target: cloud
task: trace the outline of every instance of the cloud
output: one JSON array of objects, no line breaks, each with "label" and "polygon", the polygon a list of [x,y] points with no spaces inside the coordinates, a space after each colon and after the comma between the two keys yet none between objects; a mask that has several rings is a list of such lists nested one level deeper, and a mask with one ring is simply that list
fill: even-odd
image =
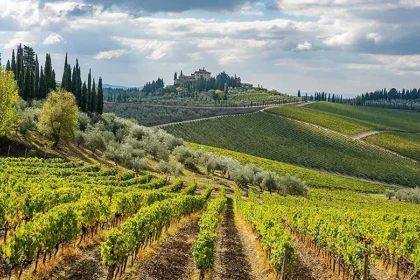
[{"label": "cloud", "polygon": [[130,48],[138,53],[142,53],[147,52],[150,54],[146,57],[152,60],[159,60],[163,58],[169,54],[172,50],[175,44],[175,41],[164,41],[156,40],[140,39],[130,38],[118,37],[116,36],[112,38],[120,43],[124,46]]},{"label": "cloud", "polygon": [[[141,0],[122,0],[118,1],[110,0],[84,0],[83,3],[102,6],[106,10],[111,10],[115,8],[137,15],[143,15],[147,13],[169,12],[176,13],[192,10],[219,11],[232,11],[237,8],[250,3],[257,3],[261,0],[216,0],[208,1],[186,0],[179,1],[167,0],[156,0],[152,1],[148,0],[147,1]],[[42,3],[60,2],[62,0],[41,0]]]},{"label": "cloud", "polygon": [[306,41],[304,43],[300,43],[292,50],[301,51],[305,51],[312,50],[312,44]]},{"label": "cloud", "polygon": [[34,37],[32,33],[30,32],[24,31],[20,31],[15,33],[10,41],[5,45],[4,46],[5,49],[11,49],[16,48],[16,46],[20,44],[25,45],[33,45],[34,43]]},{"label": "cloud", "polygon": [[93,57],[98,60],[104,59],[108,59],[117,58],[124,54],[126,51],[122,49],[118,50],[102,51],[98,53],[98,54]]},{"label": "cloud", "polygon": [[49,35],[43,42],[44,45],[50,45],[55,44],[62,43],[64,40],[62,36],[56,33],[50,33]]}]

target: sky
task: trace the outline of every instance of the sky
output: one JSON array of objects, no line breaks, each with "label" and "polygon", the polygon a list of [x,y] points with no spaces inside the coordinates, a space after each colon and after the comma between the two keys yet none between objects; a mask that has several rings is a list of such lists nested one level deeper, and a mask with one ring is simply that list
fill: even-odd
[{"label": "sky", "polygon": [[357,94],[382,88],[420,88],[420,0],[178,0],[82,0],[68,1],[46,0],[0,0],[0,49],[3,64],[10,58],[12,50],[19,43],[30,45],[39,54],[41,63],[47,52],[51,53],[53,65],[60,81],[66,51],[72,65],[77,57],[84,75],[90,67],[95,78],[101,76],[106,84],[130,86],[139,86],[158,77],[162,78],[171,85],[175,71],[187,74],[204,67],[214,75],[222,71],[240,76],[242,81],[285,92],[304,92],[324,91],[348,94]]}]

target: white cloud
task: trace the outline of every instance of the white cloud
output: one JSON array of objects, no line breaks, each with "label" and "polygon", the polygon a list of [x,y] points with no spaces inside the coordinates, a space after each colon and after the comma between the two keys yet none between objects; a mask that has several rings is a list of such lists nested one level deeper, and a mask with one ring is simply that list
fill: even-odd
[{"label": "white cloud", "polygon": [[122,49],[118,50],[102,51],[98,53],[98,54],[93,57],[98,60],[107,59],[117,58],[124,54],[126,51]]},{"label": "white cloud", "polygon": [[305,51],[312,50],[312,44],[307,41],[303,42],[305,43],[299,43],[293,50],[301,51]]},{"label": "white cloud", "polygon": [[10,41],[5,45],[4,46],[5,49],[10,49],[17,48],[15,47],[19,44],[25,45],[33,45],[34,43],[34,37],[32,33],[31,32],[23,31],[18,31],[20,32],[16,32]]},{"label": "white cloud", "polygon": [[50,45],[55,44],[62,43],[64,40],[62,36],[56,33],[50,33],[49,35],[43,42],[44,45]]},{"label": "white cloud", "polygon": [[135,51],[139,53],[149,52],[150,54],[146,57],[152,60],[159,60],[163,58],[169,54],[172,50],[176,42],[172,41],[151,40],[147,39],[139,39],[120,37],[113,37],[113,39],[117,41],[123,45],[130,48]]}]

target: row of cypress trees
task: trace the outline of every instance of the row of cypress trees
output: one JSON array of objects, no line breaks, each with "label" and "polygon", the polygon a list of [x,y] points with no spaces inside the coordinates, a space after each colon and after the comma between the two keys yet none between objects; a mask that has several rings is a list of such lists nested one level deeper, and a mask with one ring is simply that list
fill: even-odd
[{"label": "row of cypress trees", "polygon": [[[19,44],[15,54],[15,50],[12,51],[12,58],[6,62],[6,71],[13,71],[17,84],[20,97],[27,101],[37,99],[44,99],[50,91],[57,89],[56,74],[52,66],[51,55],[47,52],[44,66],[39,66],[38,56],[31,47]],[[78,104],[82,111],[103,114],[103,97],[102,78],[99,78],[98,85],[96,88],[95,79],[92,80],[91,70],[89,69],[88,82],[82,82],[81,75],[81,71],[77,58],[76,65],[72,68],[68,63],[66,54],[63,76],[61,83],[61,88],[73,93],[75,96]]]}]

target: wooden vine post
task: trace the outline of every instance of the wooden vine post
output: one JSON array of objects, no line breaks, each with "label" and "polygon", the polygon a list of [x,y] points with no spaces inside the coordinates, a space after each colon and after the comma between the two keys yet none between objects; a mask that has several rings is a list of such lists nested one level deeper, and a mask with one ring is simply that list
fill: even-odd
[{"label": "wooden vine post", "polygon": [[280,279],[282,280],[286,280],[287,272],[288,261],[289,255],[289,250],[290,249],[286,248],[284,255],[282,267],[281,271],[281,275]]},{"label": "wooden vine post", "polygon": [[368,253],[366,253],[364,257],[364,261],[363,274],[363,280],[368,280],[369,278],[369,264]]}]

